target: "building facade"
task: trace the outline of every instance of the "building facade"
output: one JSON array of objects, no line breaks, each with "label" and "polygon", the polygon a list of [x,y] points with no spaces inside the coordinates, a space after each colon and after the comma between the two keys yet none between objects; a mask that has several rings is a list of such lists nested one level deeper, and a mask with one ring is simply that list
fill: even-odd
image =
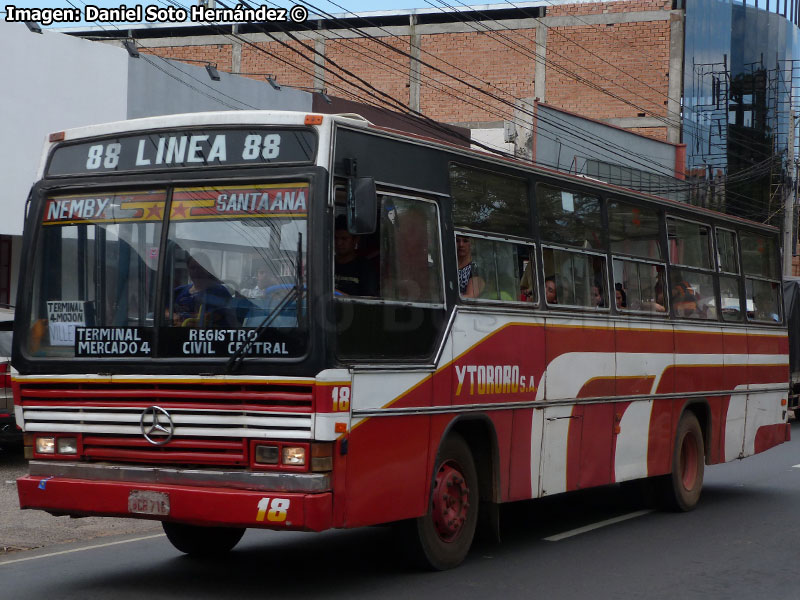
[{"label": "building facade", "polygon": [[[532,2],[503,2],[472,7],[441,2],[441,6],[415,10],[328,14],[321,11],[305,23],[188,23],[127,28],[97,27],[63,30],[71,35],[120,45],[124,38],[134,41],[144,60],[182,61],[200,70],[207,64],[224,73],[269,84],[271,102],[299,110],[304,103],[287,100],[297,89],[313,93],[315,107],[331,96],[416,115],[469,129],[473,143],[543,163],[766,222],[782,225],[787,195],[795,188],[796,129],[794,115],[800,61],[800,0],[544,0]],[[144,81],[128,87],[129,103],[154,94]],[[226,88],[224,104],[235,110],[254,103],[240,99],[233,88]],[[675,167],[675,154],[686,157],[683,169]],[[183,113],[185,103],[173,103],[168,109]],[[666,144],[653,146],[640,136]]]},{"label": "building facade", "polygon": [[[537,102],[671,144],[685,143],[687,184],[662,182],[651,190],[660,194],[666,189],[693,202],[763,221],[776,221],[794,167],[793,104],[800,71],[794,67],[800,51],[800,0],[622,0],[546,0],[538,2],[499,3],[474,7],[448,4],[419,10],[326,15],[301,24],[245,23],[150,27],[131,32],[143,52],[179,60],[208,61],[221,70],[359,101],[422,114],[429,118],[470,128],[474,140],[532,159]],[[607,144],[593,143],[574,124],[551,114],[548,129],[552,144],[571,154],[569,164],[586,164],[600,145],[608,156]],[[662,173],[664,165],[644,152],[633,151],[641,169]],[[82,35],[114,39],[120,32],[95,29]],[[561,166],[564,156],[538,155],[537,161]],[[584,138],[584,143],[565,147],[559,128],[567,137]]]}]

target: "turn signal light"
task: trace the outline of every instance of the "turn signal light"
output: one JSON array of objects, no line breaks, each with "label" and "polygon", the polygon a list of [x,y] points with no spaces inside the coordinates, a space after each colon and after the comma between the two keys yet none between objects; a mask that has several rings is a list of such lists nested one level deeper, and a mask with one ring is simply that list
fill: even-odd
[{"label": "turn signal light", "polygon": [[322,443],[312,443],[311,448],[311,472],[325,472],[333,470],[333,450],[334,444],[331,442],[326,442]]},{"label": "turn signal light", "polygon": [[322,125],[323,121],[323,115],[318,115],[310,114],[305,116],[305,125]]}]

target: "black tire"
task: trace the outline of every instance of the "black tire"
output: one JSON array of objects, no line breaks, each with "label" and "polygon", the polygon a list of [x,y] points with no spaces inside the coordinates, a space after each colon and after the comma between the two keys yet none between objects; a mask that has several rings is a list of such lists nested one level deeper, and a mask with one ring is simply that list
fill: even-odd
[{"label": "black tire", "polygon": [[434,570],[445,570],[458,566],[468,554],[473,540],[478,519],[479,495],[477,471],[469,447],[459,434],[450,434],[443,443],[437,456],[433,477],[432,489],[427,514],[414,520],[412,541],[417,560],[421,565]]},{"label": "black tire", "polygon": [[174,547],[187,555],[201,557],[218,555],[226,553],[233,549],[240,540],[245,532],[245,528],[213,527],[208,527],[169,522],[162,522],[163,529],[167,537]]},{"label": "black tire", "polygon": [[682,512],[693,510],[699,501],[702,489],[704,473],[705,456],[703,435],[697,418],[692,412],[685,412],[679,421],[672,453],[671,473],[660,480],[660,498],[667,509]]}]

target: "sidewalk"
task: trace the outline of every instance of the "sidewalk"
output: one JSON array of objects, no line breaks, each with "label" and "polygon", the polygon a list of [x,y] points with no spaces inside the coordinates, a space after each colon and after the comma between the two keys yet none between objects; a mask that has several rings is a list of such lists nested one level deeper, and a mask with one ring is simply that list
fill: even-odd
[{"label": "sidewalk", "polygon": [[64,516],[54,517],[45,512],[36,510],[20,510],[16,490],[16,478],[27,474],[27,464],[20,451],[0,450],[0,555],[12,552],[104,537],[128,534],[158,533],[162,531],[160,523],[148,520],[88,517],[77,519]]}]

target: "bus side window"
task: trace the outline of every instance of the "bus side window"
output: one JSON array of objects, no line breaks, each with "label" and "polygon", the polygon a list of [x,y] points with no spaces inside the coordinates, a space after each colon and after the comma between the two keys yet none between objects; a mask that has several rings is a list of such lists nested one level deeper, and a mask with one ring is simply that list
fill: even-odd
[{"label": "bus side window", "polygon": [[462,298],[471,299],[480,299],[507,302],[535,302],[537,298],[533,266],[534,246],[458,232],[456,236],[456,249],[458,261],[459,292]]},{"label": "bus side window", "polygon": [[613,271],[615,288],[624,291],[625,305],[617,305],[618,310],[639,311],[665,315],[667,306],[664,292],[665,288],[664,265],[630,260],[613,257]]},{"label": "bus side window", "polygon": [[[603,308],[609,306],[607,293],[603,282],[607,281],[605,259],[604,255],[553,248],[543,248],[543,254],[547,304],[592,308]],[[598,292],[602,303],[598,299]]]},{"label": "bus side window", "polygon": [[740,237],[742,252],[742,261],[745,278],[747,320],[771,323],[782,323],[781,306],[781,288],[780,279],[778,242],[776,238],[742,231]]},{"label": "bus side window", "polygon": [[670,302],[673,315],[682,318],[717,320],[717,309],[714,285],[715,276],[712,270],[714,266],[711,253],[712,239],[710,226],[669,216],[666,220],[667,224],[669,258],[671,263],[669,272],[670,286]]},{"label": "bus side window", "polygon": [[716,227],[717,253],[717,269],[719,273],[720,301],[720,312],[724,321],[739,322],[743,320],[745,313],[742,309],[742,305],[740,285],[740,275],[737,233],[734,231]]},{"label": "bus side window", "polygon": [[436,205],[428,202],[385,195],[381,197],[380,240],[380,295],[383,300],[390,300],[429,303],[443,303],[439,236]]}]

